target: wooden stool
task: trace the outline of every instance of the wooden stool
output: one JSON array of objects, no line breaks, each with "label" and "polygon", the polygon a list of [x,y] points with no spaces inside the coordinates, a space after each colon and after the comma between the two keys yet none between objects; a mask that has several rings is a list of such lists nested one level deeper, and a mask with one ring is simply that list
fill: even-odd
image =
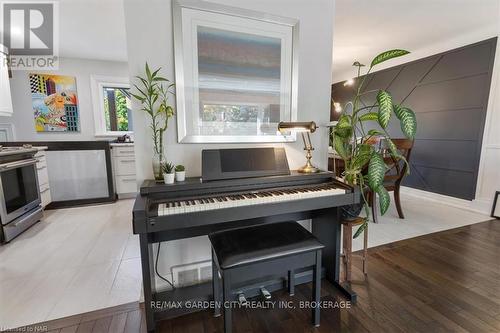
[{"label": "wooden stool", "polygon": [[[351,282],[352,260],[353,255],[352,252],[352,245],[353,233],[352,231],[354,227],[362,225],[364,223],[364,219],[360,217],[355,218],[347,220],[342,220],[341,222],[343,230],[343,253],[342,255],[344,267],[344,281]],[[364,234],[364,242],[363,253],[360,257],[362,258],[363,262],[363,272],[366,276],[367,272],[367,256],[368,228],[368,224],[363,232]]]}]

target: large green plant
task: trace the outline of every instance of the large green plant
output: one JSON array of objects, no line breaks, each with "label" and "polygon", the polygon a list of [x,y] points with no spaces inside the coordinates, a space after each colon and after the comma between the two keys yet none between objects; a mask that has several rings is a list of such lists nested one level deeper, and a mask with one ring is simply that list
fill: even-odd
[{"label": "large green plant", "polygon": [[[145,65],[145,76],[135,76],[140,81],[140,85],[133,84],[137,92],[130,94],[142,104],[141,110],[145,112],[150,116],[151,120],[150,128],[151,128],[154,152],[158,157],[160,161],[164,161],[164,156],[163,141],[164,133],[167,129],[169,119],[174,116],[174,109],[169,103],[169,95],[174,95],[173,87],[176,85],[165,78],[159,75],[161,68],[151,71],[147,62]],[[155,177],[161,177],[161,175],[155,175]]]},{"label": "large green plant", "polygon": [[[399,120],[402,131],[407,138],[414,139],[416,132],[417,124],[414,112],[410,109],[394,102],[390,93],[384,90],[372,91],[364,91],[363,89],[366,78],[375,66],[385,61],[408,54],[408,51],[396,49],[384,52],[375,57],[371,63],[367,72],[362,76],[361,70],[364,65],[357,61],[352,65],[357,67],[357,74],[355,92],[352,100],[345,105],[337,123],[331,134],[331,141],[336,151],[345,162],[344,180],[349,184],[357,185],[364,189],[368,186],[371,190],[379,196],[381,215],[385,214],[390,204],[390,197],[383,185],[384,178],[387,168],[382,153],[369,143],[373,137],[382,137],[392,158],[407,163],[392,141],[386,129],[392,116],[394,116]],[[366,216],[364,222],[354,235],[355,238],[365,229],[370,215],[367,198],[363,189],[362,194]],[[376,101],[373,105],[365,106],[360,102],[363,95],[376,93],[377,91]],[[366,131],[366,127],[373,128]]]}]

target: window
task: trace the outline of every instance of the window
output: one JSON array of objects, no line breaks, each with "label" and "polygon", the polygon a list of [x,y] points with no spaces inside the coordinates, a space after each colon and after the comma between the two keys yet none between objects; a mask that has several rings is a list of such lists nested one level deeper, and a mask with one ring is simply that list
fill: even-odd
[{"label": "window", "polygon": [[132,118],[130,102],[130,96],[129,89],[125,88],[103,87],[103,98],[105,118],[106,127],[106,131],[132,131]]},{"label": "window", "polygon": [[133,123],[131,107],[131,102],[130,87],[128,78],[112,77],[93,75],[91,78],[91,83],[93,102],[94,113],[95,131],[95,136],[117,136],[125,134],[130,134],[133,130]]},{"label": "window", "polygon": [[258,135],[269,135],[271,136],[276,134],[276,123],[278,123],[280,118],[280,106],[275,104],[270,104],[244,103],[240,104],[236,103],[227,104],[219,103],[204,103],[200,109],[197,134],[202,135],[226,135],[239,136],[251,134]]}]

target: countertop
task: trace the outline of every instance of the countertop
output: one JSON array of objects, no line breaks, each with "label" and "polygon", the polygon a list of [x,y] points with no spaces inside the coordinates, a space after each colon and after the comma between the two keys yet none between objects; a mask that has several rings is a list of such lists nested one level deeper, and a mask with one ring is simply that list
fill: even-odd
[{"label": "countertop", "polygon": [[133,142],[129,143],[122,143],[114,142],[109,144],[111,145],[109,146],[114,147],[122,147],[120,146],[127,147],[133,147],[134,145],[134,143]]}]

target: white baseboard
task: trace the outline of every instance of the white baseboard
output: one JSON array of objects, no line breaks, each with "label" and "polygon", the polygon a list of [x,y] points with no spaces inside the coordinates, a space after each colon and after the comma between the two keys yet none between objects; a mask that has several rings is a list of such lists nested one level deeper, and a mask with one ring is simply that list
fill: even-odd
[{"label": "white baseboard", "polygon": [[407,195],[417,197],[423,199],[441,203],[451,206],[471,211],[489,216],[491,212],[492,201],[485,199],[476,199],[471,201],[448,196],[440,194],[417,189],[403,186],[401,188],[401,193]]}]

